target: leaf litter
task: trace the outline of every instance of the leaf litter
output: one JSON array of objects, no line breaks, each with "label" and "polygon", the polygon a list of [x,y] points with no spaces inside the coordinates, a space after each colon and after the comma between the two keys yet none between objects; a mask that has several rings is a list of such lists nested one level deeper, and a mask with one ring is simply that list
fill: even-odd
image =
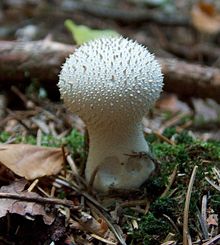
[{"label": "leaf litter", "polygon": [[[70,241],[76,244],[114,244],[130,244],[134,233],[136,244],[145,244],[145,241],[137,240],[151,232],[149,227],[157,220],[154,213],[155,199],[147,194],[146,187],[151,192],[152,187],[146,186],[139,190],[122,190],[116,191],[112,190],[108,197],[100,195],[87,185],[80,174],[81,164],[85,159],[80,149],[75,148],[67,150],[68,154],[63,152],[60,146],[67,143],[62,140],[70,132],[72,125],[80,132],[84,132],[84,125],[74,116],[67,113],[61,105],[57,105],[55,110],[52,104],[42,102],[36,111],[36,107],[27,110],[27,113],[11,113],[7,118],[5,127],[9,128],[10,120],[14,120],[8,135],[2,135],[2,142],[12,141],[19,144],[1,144],[0,149],[0,159],[3,164],[18,176],[23,176],[27,179],[31,180],[39,178],[32,188],[28,181],[25,186],[12,179],[9,186],[3,187],[0,194],[0,206],[3,202],[4,206],[1,220],[12,212],[27,219],[35,219],[41,217],[45,225],[44,219],[51,216],[46,226],[51,227],[56,224],[56,230],[61,229],[61,235],[56,235],[59,241]],[[182,102],[178,103],[178,99],[175,95],[168,101],[158,103],[154,113],[153,117],[145,119],[144,123],[146,135],[156,136],[156,141],[170,146],[173,150],[179,146],[178,132],[183,132],[188,127],[194,132],[196,128],[193,121],[193,110]],[[189,171],[186,175],[180,165],[184,159],[179,159],[169,171],[170,179],[157,195],[161,196],[162,200],[179,200],[179,204],[175,208],[173,213],[167,213],[166,208],[162,212],[164,219],[160,220],[161,224],[167,219],[166,226],[174,226],[164,237],[156,237],[154,241],[157,245],[159,240],[164,244],[178,244],[181,239],[179,231],[183,225],[182,218],[183,212],[177,211],[182,203],[187,190]],[[206,212],[207,218],[201,222],[207,226],[208,235],[210,240],[218,238],[216,233],[219,228],[217,216],[216,206],[208,201],[202,213]],[[168,153],[166,158],[158,156],[162,164],[166,161],[173,161],[173,153]],[[188,216],[188,231],[192,231],[191,211],[185,211],[185,215]],[[217,185],[216,174],[207,175],[210,182]],[[176,134],[171,137],[170,133],[163,133],[170,128],[176,129]],[[201,154],[202,150],[189,149],[190,154]],[[178,190],[177,182],[182,183],[185,187],[183,191]],[[57,224],[56,221],[57,214],[65,220]],[[6,199],[1,193],[11,194],[11,199]],[[30,134],[37,136],[37,140],[33,138],[28,138]],[[197,187],[196,181],[200,174],[197,175],[193,189]],[[199,113],[202,113],[203,107],[199,106]],[[48,206],[53,209],[48,215]],[[53,132],[53,139],[47,136]],[[192,192],[191,202],[193,202],[194,192]],[[187,124],[187,120],[191,120],[192,124]],[[37,145],[28,145],[29,141]],[[54,147],[45,147],[48,143]],[[159,188],[154,186],[154,193]],[[166,202],[159,207],[166,207]],[[211,159],[203,159],[204,163]],[[55,163],[55,171],[51,166]],[[149,221],[144,219],[149,219],[150,223],[141,223]],[[51,240],[54,234],[49,234]],[[161,233],[165,229],[161,226]],[[55,115],[59,115],[58,121]],[[65,125],[59,121],[65,121]],[[149,128],[154,129],[149,132]],[[15,195],[20,195],[20,199]]]},{"label": "leaf litter", "polygon": [[[34,202],[29,202],[10,199],[6,198],[2,198],[0,202],[0,218],[5,216],[9,213],[13,213],[18,214],[24,216],[29,215],[33,217],[38,215],[42,215],[44,223],[48,225],[51,225],[55,219],[55,214],[52,213],[50,214],[45,211],[45,207],[41,204]],[[25,179],[21,179],[12,183],[11,185],[7,186],[2,186],[0,189],[0,193],[8,193],[12,194],[12,193],[20,195],[21,194],[28,198],[39,197],[38,193],[25,191],[25,186],[27,185],[27,181]]]},{"label": "leaf litter", "polygon": [[44,176],[56,175],[60,172],[63,166],[63,162],[64,160],[61,148],[42,147],[25,144],[2,144],[0,147],[0,162],[19,176],[24,177],[29,180],[32,180]]}]

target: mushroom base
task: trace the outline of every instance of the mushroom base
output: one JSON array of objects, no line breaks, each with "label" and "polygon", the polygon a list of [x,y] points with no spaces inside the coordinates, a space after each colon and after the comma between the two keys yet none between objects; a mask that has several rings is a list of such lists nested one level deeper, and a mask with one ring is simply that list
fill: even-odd
[{"label": "mushroom base", "polygon": [[126,128],[115,130],[112,129],[107,135],[105,129],[105,134],[100,133],[98,134],[93,131],[89,130],[90,138],[90,149],[86,168],[85,172],[88,183],[96,170],[97,170],[94,181],[93,186],[96,190],[105,192],[111,189],[126,189],[137,188],[146,181],[155,168],[154,164],[146,154],[143,154],[143,152],[149,153],[149,148],[147,143],[144,138],[141,124],[136,124],[131,128]]}]

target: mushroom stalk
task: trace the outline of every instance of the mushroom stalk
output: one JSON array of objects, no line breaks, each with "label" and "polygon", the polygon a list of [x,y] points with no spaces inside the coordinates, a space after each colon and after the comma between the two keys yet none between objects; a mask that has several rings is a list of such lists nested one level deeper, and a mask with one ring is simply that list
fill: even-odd
[{"label": "mushroom stalk", "polygon": [[85,172],[87,181],[89,181],[92,175],[94,170],[98,168],[94,184],[97,189],[106,191],[109,187],[116,188],[138,188],[149,176],[155,167],[152,161],[148,158],[139,156],[134,154],[140,152],[149,152],[149,148],[144,136],[141,122],[133,123],[133,122],[127,125],[119,123],[116,123],[110,127],[108,125],[102,128],[97,131],[97,127],[92,127],[88,128],[90,140],[90,145],[88,158]]}]

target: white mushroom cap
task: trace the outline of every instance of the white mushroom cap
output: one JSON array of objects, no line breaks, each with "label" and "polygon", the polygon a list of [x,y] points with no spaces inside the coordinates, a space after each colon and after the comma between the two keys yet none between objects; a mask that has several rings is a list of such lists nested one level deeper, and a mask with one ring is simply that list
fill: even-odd
[{"label": "white mushroom cap", "polygon": [[146,48],[131,40],[115,37],[117,38],[104,38],[91,41],[77,49],[66,61],[61,71],[59,85],[62,96],[65,102],[71,111],[77,113],[86,122],[97,124],[97,120],[102,121],[106,121],[105,117],[112,121],[130,120],[139,120],[149,109],[159,96],[163,85],[163,78],[159,64]]},{"label": "white mushroom cap", "polygon": [[140,186],[149,176],[155,167],[151,160],[146,158],[142,159],[135,157],[129,157],[127,154],[134,152],[149,152],[149,148],[143,134],[141,122],[143,116],[156,100],[159,96],[163,85],[163,78],[159,64],[146,48],[131,40],[125,39],[121,37],[115,37],[111,38],[104,38],[91,41],[77,49],[66,61],[61,70],[59,84],[60,91],[65,103],[70,110],[80,116],[85,122],[89,132],[90,142],[89,153],[86,166],[85,173],[88,182],[97,166],[99,168],[94,183],[95,188],[102,191],[107,191],[110,187],[117,188],[135,188]]}]

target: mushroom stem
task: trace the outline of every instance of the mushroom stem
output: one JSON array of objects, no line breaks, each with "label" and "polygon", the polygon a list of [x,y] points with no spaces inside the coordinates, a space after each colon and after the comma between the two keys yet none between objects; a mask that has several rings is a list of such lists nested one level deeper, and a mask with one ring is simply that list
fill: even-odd
[{"label": "mushroom stem", "polygon": [[113,188],[123,188],[121,189],[137,188],[144,182],[155,168],[154,163],[148,158],[135,155],[134,152],[149,152],[149,148],[147,143],[145,140],[142,128],[141,122],[133,123],[121,126],[121,123],[112,123],[110,128],[108,124],[98,130],[97,127],[92,127],[88,128],[90,139],[90,146],[86,169],[85,172],[87,181],[89,181],[94,171],[98,166],[98,171],[95,178],[94,185],[94,189],[105,191],[112,187]]}]

